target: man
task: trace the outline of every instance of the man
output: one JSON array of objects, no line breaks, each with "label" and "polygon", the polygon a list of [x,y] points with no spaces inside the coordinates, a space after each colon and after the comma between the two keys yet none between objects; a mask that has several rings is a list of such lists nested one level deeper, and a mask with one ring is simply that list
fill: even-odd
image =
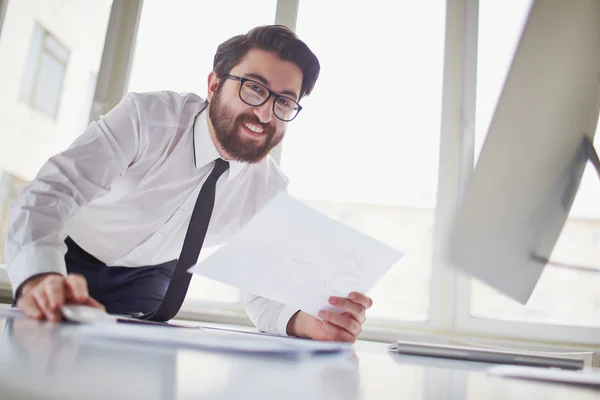
[{"label": "man", "polygon": [[[320,70],[318,59],[295,34],[281,26],[262,26],[232,38],[218,47],[208,79],[208,93],[206,101],[196,95],[165,92],[129,94],[108,114],[90,126],[68,149],[50,159],[21,194],[11,209],[11,224],[6,243],[7,268],[19,309],[30,318],[58,321],[62,304],[80,304],[101,308],[116,314],[138,313],[152,315],[177,296],[183,298],[190,277],[185,271],[197,258],[200,247],[224,242],[278,192],[286,189],[287,179],[267,153],[282,140],[287,125],[301,110],[300,99],[312,91]],[[331,298],[331,303],[343,310],[343,314],[322,311],[318,319],[298,310],[261,297],[247,295],[248,315],[260,330],[321,340],[354,341],[361,331],[366,309],[372,305],[371,298],[354,292],[349,298]],[[185,268],[177,268],[178,257],[182,264],[185,257],[189,260]]]}]

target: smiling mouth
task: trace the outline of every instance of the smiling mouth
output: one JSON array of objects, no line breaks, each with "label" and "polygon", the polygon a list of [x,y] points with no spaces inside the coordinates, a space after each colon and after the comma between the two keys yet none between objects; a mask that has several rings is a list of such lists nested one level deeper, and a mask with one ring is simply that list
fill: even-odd
[{"label": "smiling mouth", "polygon": [[250,123],[242,123],[242,125],[244,129],[243,130],[248,136],[256,138],[262,138],[266,136],[266,132],[265,132],[264,128],[258,125]]}]

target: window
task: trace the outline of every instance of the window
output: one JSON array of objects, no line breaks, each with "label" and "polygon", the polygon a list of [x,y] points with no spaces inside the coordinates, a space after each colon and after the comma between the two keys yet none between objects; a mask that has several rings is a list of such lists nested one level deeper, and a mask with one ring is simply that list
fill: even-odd
[{"label": "window", "polygon": [[[321,60],[322,70],[312,95],[302,100],[304,110],[289,126],[283,145],[281,165],[290,178],[289,193],[334,218],[406,253],[369,294],[374,298],[374,306],[370,313],[370,321],[425,321],[429,318],[431,269],[439,153],[443,60],[445,1],[393,2],[383,0],[367,2],[334,0],[325,2],[299,1],[297,32]],[[339,18],[342,9],[344,17]]]},{"label": "window", "polygon": [[63,45],[51,34],[38,23],[35,23],[29,54],[22,83],[21,99],[50,117],[56,119],[62,95],[63,82],[70,53],[68,49]]}]

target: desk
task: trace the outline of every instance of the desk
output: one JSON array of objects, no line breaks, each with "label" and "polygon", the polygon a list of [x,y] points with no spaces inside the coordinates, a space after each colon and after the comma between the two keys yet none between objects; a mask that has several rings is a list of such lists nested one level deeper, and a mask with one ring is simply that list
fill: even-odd
[{"label": "desk", "polygon": [[600,398],[600,391],[582,388],[488,377],[484,371],[486,364],[405,356],[387,353],[384,343],[356,342],[354,354],[319,356],[307,359],[265,358],[246,355],[154,346],[89,338],[79,334],[80,326],[32,321],[24,318],[0,318],[0,399],[165,399],[341,399],[345,400],[364,399],[556,399],[583,400]]}]

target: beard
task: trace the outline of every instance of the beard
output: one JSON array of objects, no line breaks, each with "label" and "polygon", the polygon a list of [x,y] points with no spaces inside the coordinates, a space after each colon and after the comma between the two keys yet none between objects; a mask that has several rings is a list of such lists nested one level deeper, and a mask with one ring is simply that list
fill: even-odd
[{"label": "beard", "polygon": [[[233,113],[222,100],[221,90],[222,86],[219,85],[213,96],[213,98],[209,105],[208,114],[214,129],[215,136],[223,150],[236,161],[251,163],[257,163],[267,156],[271,149],[277,145],[283,139],[283,134],[278,134],[273,126],[261,123],[258,117],[252,114],[241,114],[234,118]],[[265,136],[264,140],[254,140],[250,138],[243,138],[241,131],[244,123],[250,123],[261,127]]]}]

